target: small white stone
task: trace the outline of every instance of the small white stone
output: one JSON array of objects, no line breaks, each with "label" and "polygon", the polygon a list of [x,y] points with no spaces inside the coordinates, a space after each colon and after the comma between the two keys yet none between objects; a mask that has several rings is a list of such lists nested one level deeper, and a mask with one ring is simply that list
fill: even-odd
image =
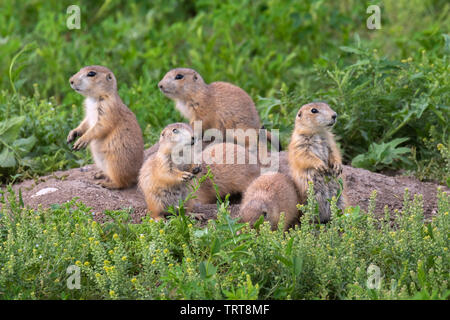
[{"label": "small white stone", "polygon": [[57,188],[53,188],[49,187],[51,188],[45,188],[39,191],[35,194],[31,196],[32,198],[35,197],[47,194],[52,193],[56,191],[58,191],[58,189]]}]

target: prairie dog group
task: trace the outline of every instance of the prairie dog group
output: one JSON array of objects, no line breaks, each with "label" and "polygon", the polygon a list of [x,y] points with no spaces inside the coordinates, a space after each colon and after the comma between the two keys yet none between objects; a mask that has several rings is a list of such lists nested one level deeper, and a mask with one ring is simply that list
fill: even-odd
[{"label": "prairie dog group", "polygon": [[78,127],[70,131],[67,138],[67,144],[79,137],[73,146],[73,150],[79,150],[89,145],[95,163],[101,171],[95,175],[95,178],[106,178],[98,183],[108,189],[117,189],[129,187],[137,181],[139,171],[143,161],[144,145],[141,129],[134,114],[122,101],[117,92],[117,84],[115,76],[108,68],[101,66],[87,66],[71,77],[69,81],[72,88],[77,92],[86,97],[84,102],[86,113],[85,118]]},{"label": "prairie dog group", "polygon": [[[196,174],[198,178],[207,173],[209,167],[214,177],[214,181],[220,190],[219,196],[223,197],[227,194],[239,194],[244,192],[246,188],[259,174],[259,166],[255,164],[249,164],[249,153],[242,146],[230,143],[210,145],[202,151],[199,164],[194,163],[195,142],[193,130],[188,124],[176,123],[167,126],[161,133],[158,150],[146,160],[140,172],[139,179],[139,185],[144,195],[148,210],[152,218],[159,220],[170,205],[176,206],[179,200],[185,199],[189,193],[193,191],[189,182]],[[196,198],[185,203],[189,211],[197,203],[204,204],[215,203],[217,195],[211,180],[206,179],[195,193]],[[180,156],[180,151],[189,153]],[[231,157],[231,163],[226,161]],[[175,161],[174,156],[179,158]]]},{"label": "prairie dog group", "polygon": [[317,200],[319,207],[319,216],[320,222],[326,222],[330,220],[331,212],[329,201],[333,196],[337,198],[337,205],[339,209],[344,209],[345,205],[345,198],[338,180],[341,176],[342,170],[342,160],[331,130],[336,121],[337,115],[326,103],[320,102],[313,102],[305,105],[301,107],[297,114],[295,122],[295,126],[288,149],[288,157],[291,176],[296,186],[299,193],[299,203],[305,203],[307,196],[308,182],[313,182]]},{"label": "prairie dog group", "polygon": [[[216,142],[203,149],[203,141],[196,141],[192,125],[196,121],[202,121],[202,130],[218,129],[226,139],[227,129],[260,130],[260,120],[253,101],[245,91],[234,85],[224,82],[205,83],[200,75],[193,69],[179,68],[169,71],[158,84],[161,91],[175,102],[176,107],[189,121],[191,125],[181,123],[171,124],[164,128],[157,143],[147,153],[144,165],[144,146],[142,132],[135,116],[124,104],[118,95],[116,78],[108,68],[100,66],[87,66],[70,78],[70,86],[85,97],[86,116],[79,126],[69,132],[66,142],[70,143],[79,137],[73,146],[73,150],[79,150],[89,145],[95,163],[100,170],[94,177],[101,180],[98,184],[111,189],[126,188],[138,182],[151,216],[156,220],[161,219],[169,206],[175,206],[193,190],[191,180],[195,177],[201,178],[210,168],[214,181],[206,179],[195,193],[195,197],[185,204],[190,211],[195,203],[215,203],[217,195],[238,194],[244,195],[240,212],[242,221],[248,221],[252,226],[261,215],[269,221],[273,230],[277,226],[281,211],[286,214],[285,230],[297,222],[300,216],[296,205],[306,203],[308,183],[313,181],[317,201],[319,205],[319,222],[327,222],[331,219],[330,199],[336,196],[338,209],[344,210],[345,198],[341,185],[342,160],[331,130],[336,121],[337,115],[325,102],[314,102],[302,106],[297,114],[288,152],[274,152],[278,157],[278,172],[261,175],[261,170],[269,167],[249,147],[231,142]],[[200,143],[199,149],[194,147],[196,142]],[[218,187],[218,194],[213,183]]]}]

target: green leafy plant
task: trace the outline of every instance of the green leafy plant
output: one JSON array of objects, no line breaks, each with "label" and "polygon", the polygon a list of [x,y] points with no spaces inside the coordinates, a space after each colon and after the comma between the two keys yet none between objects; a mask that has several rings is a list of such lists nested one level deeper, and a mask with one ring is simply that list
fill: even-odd
[{"label": "green leafy plant", "polygon": [[399,138],[391,141],[387,143],[382,142],[381,144],[373,143],[370,145],[367,153],[356,156],[352,161],[352,166],[360,168],[381,170],[381,169],[389,167],[400,167],[405,164],[409,164],[411,163],[405,155],[411,152],[411,149],[406,147],[397,147],[408,140],[408,138]]},{"label": "green leafy plant", "polygon": [[26,138],[19,138],[20,132],[25,120],[25,116],[16,116],[0,122],[0,170],[4,168],[12,168],[18,165],[27,165],[27,158],[23,157],[28,155],[32,148],[33,148],[37,141],[36,137],[32,135]]},{"label": "green leafy plant", "polygon": [[[302,207],[303,215],[299,226],[284,233],[282,221],[274,232],[266,220],[256,230],[231,218],[227,202],[222,202],[216,220],[210,220],[206,225],[183,219],[183,205],[166,221],[156,222],[145,216],[140,224],[130,223],[130,210],[106,212],[109,222],[101,223],[93,220],[92,210],[76,199],[62,205],[55,205],[48,209],[31,210],[24,207],[19,195],[9,188],[0,193],[0,299],[444,299],[448,298],[449,286],[450,255],[448,249],[448,235],[450,231],[450,196],[439,189],[437,196],[437,213],[428,220],[424,219],[421,195],[412,197],[406,189],[402,211],[390,212],[387,208],[383,217],[374,214],[376,192],[371,195],[367,212],[358,207],[349,207],[341,214],[332,200],[332,220],[326,225],[314,223],[315,208],[313,186],[309,187],[308,204]],[[67,268],[72,265],[79,266],[81,287],[78,291],[67,288]],[[380,288],[370,288],[366,285],[369,275],[368,268],[371,264],[380,267]],[[186,228],[179,228],[187,222]]]}]

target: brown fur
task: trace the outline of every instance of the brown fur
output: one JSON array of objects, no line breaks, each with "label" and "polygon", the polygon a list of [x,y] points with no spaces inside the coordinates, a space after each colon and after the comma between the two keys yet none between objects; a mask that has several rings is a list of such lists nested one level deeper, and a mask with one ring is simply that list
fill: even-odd
[{"label": "brown fur", "polygon": [[[327,199],[337,196],[340,188],[337,179],[341,177],[342,169],[342,162],[340,153],[336,145],[333,134],[330,131],[335,122],[336,114],[326,103],[318,102],[314,102],[302,106],[297,114],[295,125],[288,151],[288,157],[291,175],[299,193],[300,201],[302,203],[306,202],[308,185],[309,180],[313,182],[316,193],[316,199],[319,205],[319,214],[320,222],[326,222],[330,220],[331,214],[330,205]],[[344,209],[345,205],[345,197],[342,193],[337,202],[338,208]],[[318,113],[312,113],[313,109],[317,109]]]},{"label": "brown fur", "polygon": [[[188,182],[194,177],[194,173],[200,169],[196,167],[189,161],[178,164],[174,163],[174,161],[172,153],[175,147],[191,146],[192,142],[193,132],[189,125],[182,123],[175,123],[168,126],[161,132],[158,151],[149,156],[140,170],[139,181],[139,185],[144,195],[147,206],[152,218],[158,220],[164,216],[164,213],[170,205],[177,206],[179,200],[185,199],[191,190]],[[173,132],[176,128],[177,132]]]},{"label": "brown fur", "polygon": [[[228,194],[233,195],[241,195],[245,191],[252,181],[260,175],[260,169],[256,158],[251,159],[249,152],[242,146],[230,143],[222,143],[218,144],[213,144],[204,149],[202,156],[202,174],[206,174],[209,166],[214,177],[214,182],[219,188],[221,199]],[[212,183],[208,178],[202,184],[196,194],[197,196],[196,202],[199,202],[203,204],[216,203],[216,193]],[[231,163],[226,163],[227,155],[231,158]],[[230,156],[234,154],[234,158]]]},{"label": "brown fur", "polygon": [[280,218],[281,212],[285,212],[285,220],[284,229],[286,230],[297,223],[299,218],[299,212],[296,206],[298,198],[296,188],[292,180],[286,175],[279,173],[268,173],[261,176],[254,180],[245,192],[240,210],[241,221],[245,222],[249,222],[252,227],[262,214],[264,218],[269,221],[273,231],[277,228]]},{"label": "brown fur", "polygon": [[[267,162],[262,163],[261,166],[267,172],[278,172],[290,177],[291,174],[288,159],[288,154],[285,150],[280,152],[276,152],[268,153],[266,158],[270,160],[266,160]],[[273,169],[278,169],[276,170],[271,170]]]},{"label": "brown fur", "polygon": [[[83,68],[70,78],[71,87],[76,91],[86,97],[84,104],[86,108],[86,117],[77,128],[71,130],[67,138],[68,143],[72,142],[76,137],[80,137],[73,146],[73,150],[79,150],[89,145],[95,162],[101,171],[95,174],[95,178],[107,177],[98,183],[107,188],[113,189],[126,188],[136,183],[139,171],[143,161],[144,145],[141,129],[134,114],[121,100],[117,92],[117,83],[114,75],[108,68],[100,66],[89,66]],[[91,72],[96,72],[94,76],[86,76]]]}]

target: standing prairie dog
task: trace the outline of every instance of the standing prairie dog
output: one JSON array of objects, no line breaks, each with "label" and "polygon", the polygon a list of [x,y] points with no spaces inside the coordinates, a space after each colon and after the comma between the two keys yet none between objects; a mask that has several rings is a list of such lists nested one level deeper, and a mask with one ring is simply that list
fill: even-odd
[{"label": "standing prairie dog", "polygon": [[[174,206],[178,205],[178,201],[185,199],[191,190],[188,182],[193,178],[196,173],[200,172],[200,166],[195,166],[191,160],[191,155],[187,155],[187,161],[184,161],[180,153],[187,150],[190,154],[192,150],[190,147],[194,145],[194,138],[192,129],[189,125],[182,123],[174,123],[165,127],[161,133],[157,152],[151,155],[144,163],[140,171],[139,178],[139,186],[143,192],[148,209],[152,218],[158,220],[164,217],[164,213],[170,205]],[[175,156],[180,158],[174,159]]]},{"label": "standing prairie dog", "polygon": [[245,192],[240,209],[241,222],[249,222],[252,227],[261,215],[270,222],[272,230],[276,230],[279,222],[281,212],[285,212],[285,218],[284,231],[297,223],[299,218],[299,212],[297,208],[298,198],[296,188],[292,180],[287,176],[281,173],[268,173],[260,176],[252,182]]},{"label": "standing prairie dog", "polygon": [[[214,82],[210,84],[206,84],[201,76],[195,70],[187,68],[177,68],[169,71],[158,84],[159,88],[166,96],[175,101],[175,105],[182,115],[189,120],[192,127],[195,121],[201,121],[203,134],[207,129],[216,129],[220,131],[224,140],[226,137],[226,130],[229,129],[255,130],[256,136],[261,128],[260,119],[254,103],[250,96],[242,89],[232,84],[225,82]],[[273,141],[270,132],[267,132],[268,141]]]},{"label": "standing prairie dog", "polygon": [[86,66],[70,78],[70,85],[77,92],[86,97],[84,103],[86,111],[85,118],[76,129],[71,130],[67,138],[67,143],[71,143],[76,137],[80,137],[73,146],[73,150],[79,150],[89,145],[95,163],[101,172],[95,174],[94,178],[107,178],[99,182],[101,186],[111,189],[117,189],[129,187],[137,181],[138,173],[143,161],[144,145],[141,129],[134,114],[122,101],[117,92],[117,84],[115,76],[108,68],[101,66]]},{"label": "standing prairie dog", "polygon": [[343,210],[345,206],[345,197],[338,182],[342,172],[342,162],[340,153],[336,145],[331,129],[336,122],[337,114],[330,108],[328,104],[321,102],[314,102],[302,106],[298,112],[296,117],[295,126],[288,149],[288,157],[291,175],[299,193],[299,197],[300,203],[305,203],[307,196],[308,182],[313,181],[317,200],[319,207],[319,214],[320,222],[326,222],[330,220],[331,214],[330,204],[328,200],[334,196],[338,197],[337,204],[338,208]]}]

